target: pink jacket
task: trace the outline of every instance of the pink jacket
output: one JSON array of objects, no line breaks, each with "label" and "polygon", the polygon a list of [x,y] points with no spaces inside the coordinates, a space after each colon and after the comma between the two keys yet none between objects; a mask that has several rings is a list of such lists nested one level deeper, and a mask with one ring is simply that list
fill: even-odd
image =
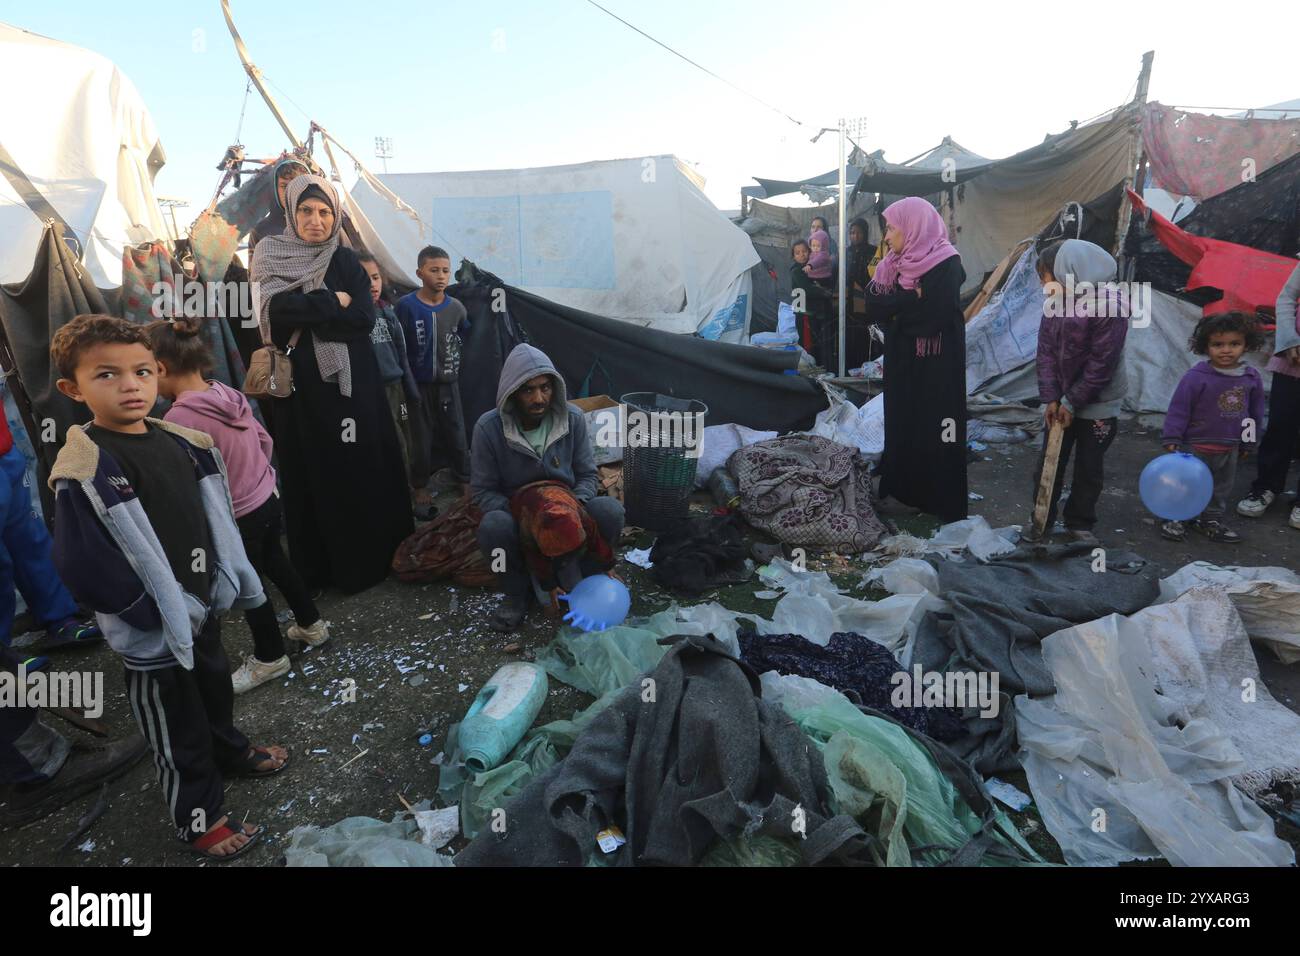
[{"label": "pink jacket", "polygon": [[264,504],[275,490],[275,471],[271,465],[272,439],[260,423],[254,418],[247,398],[240,392],[222,383],[213,381],[205,392],[183,392],[164,416],[164,420],[210,434],[225,463],[235,518],[240,518]]}]

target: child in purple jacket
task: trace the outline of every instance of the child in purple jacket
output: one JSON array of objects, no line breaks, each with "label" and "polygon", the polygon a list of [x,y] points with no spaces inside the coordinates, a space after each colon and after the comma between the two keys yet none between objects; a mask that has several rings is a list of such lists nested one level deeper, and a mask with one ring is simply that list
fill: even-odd
[{"label": "child in purple jacket", "polygon": [[[1191,522],[1191,527],[1215,542],[1238,543],[1242,538],[1221,520],[1226,513],[1227,499],[1235,479],[1238,458],[1246,456],[1249,446],[1256,444],[1264,413],[1264,387],[1259,371],[1241,362],[1244,351],[1258,349],[1263,339],[1253,318],[1245,313],[1231,312],[1205,317],[1197,326],[1189,343],[1193,353],[1208,356],[1185,374],[1173,394],[1166,416],[1161,442],[1169,452],[1187,450],[1207,464],[1214,478],[1213,498],[1200,516]],[[1187,533],[1183,521],[1164,521],[1160,534],[1169,540],[1182,541]]]},{"label": "child in purple jacket", "polygon": [[[1058,422],[1065,427],[1046,526],[1049,532],[1053,525],[1069,459],[1073,453],[1075,461],[1070,495],[1062,509],[1065,526],[1073,540],[1095,544],[1096,507],[1104,484],[1103,458],[1116,434],[1117,416],[1128,385],[1122,355],[1129,323],[1127,303],[1111,283],[1117,273],[1115,259],[1098,245],[1072,238],[1052,244],[1039,253],[1038,272],[1044,284],[1045,306],[1038,337],[1036,365],[1039,392],[1047,428]],[[1044,464],[1041,453],[1032,488],[1036,493]]]}]

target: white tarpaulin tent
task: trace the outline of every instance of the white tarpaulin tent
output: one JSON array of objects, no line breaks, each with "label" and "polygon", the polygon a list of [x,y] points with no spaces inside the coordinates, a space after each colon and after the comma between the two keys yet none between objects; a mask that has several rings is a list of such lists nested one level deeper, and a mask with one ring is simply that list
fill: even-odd
[{"label": "white tarpaulin tent", "polygon": [[45,221],[56,213],[83,247],[82,258],[100,289],[120,286],[123,245],[168,236],[168,231],[154,194],[153,177],[166,160],[154,124],[137,90],[110,60],[92,52],[0,23],[0,96],[5,104],[0,112],[0,283],[21,282],[30,273]]},{"label": "white tarpaulin tent", "polygon": [[353,198],[413,284],[418,251],[430,243],[447,249],[454,260],[468,259],[508,283],[566,306],[675,333],[699,333],[709,338],[736,341],[746,332],[750,314],[750,268],[759,261],[749,238],[706,198],[690,171],[671,155],[527,169],[382,175],[377,178],[419,214],[420,223],[375,190],[363,177],[351,188]]}]

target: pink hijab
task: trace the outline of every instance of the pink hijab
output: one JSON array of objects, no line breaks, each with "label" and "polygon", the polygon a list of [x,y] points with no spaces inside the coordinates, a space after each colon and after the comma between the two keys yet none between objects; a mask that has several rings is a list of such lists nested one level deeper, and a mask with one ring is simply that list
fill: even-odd
[{"label": "pink hijab", "polygon": [[948,240],[946,225],[937,210],[927,201],[919,197],[908,197],[899,200],[887,207],[883,214],[887,223],[896,227],[904,235],[904,249],[901,255],[891,251],[880,260],[873,277],[872,286],[876,291],[883,292],[898,286],[906,290],[914,289],[922,276],[941,262],[959,254]]}]

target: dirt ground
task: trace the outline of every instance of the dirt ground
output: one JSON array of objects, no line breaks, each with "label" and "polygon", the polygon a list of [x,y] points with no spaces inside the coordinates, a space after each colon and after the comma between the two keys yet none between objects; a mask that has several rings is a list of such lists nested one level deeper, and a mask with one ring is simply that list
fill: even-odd
[{"label": "dirt ground", "polygon": [[[412,803],[434,796],[447,728],[461,718],[481,685],[497,667],[519,656],[504,649],[514,639],[535,650],[553,638],[556,626],[534,610],[519,634],[504,638],[485,627],[499,597],[489,592],[436,585],[408,585],[392,580],[363,594],[347,598],[329,593],[320,603],[334,634],[327,646],[296,656],[291,674],[236,699],[237,723],[258,743],[283,743],[291,749],[291,766],[267,779],[231,781],[226,805],[269,831],[261,847],[230,866],[278,865],[289,831],[302,824],[329,825],[354,814],[389,819],[401,808],[399,794]],[[0,833],[0,865],[207,865],[176,842],[148,759],[109,787],[110,809],[75,846],[59,851],[95,798],[93,794],[24,829]],[[1108,491],[1103,495],[1097,532],[1104,545],[1138,551],[1164,575],[1193,560],[1253,565],[1300,566],[1300,533],[1285,524],[1292,498],[1286,496],[1260,521],[1233,520],[1246,539],[1239,545],[1215,544],[1193,536],[1181,545],[1162,540],[1135,493],[1140,468],[1158,452],[1156,434],[1126,422],[1107,457]],[[982,514],[994,527],[1026,520],[1035,447],[990,445],[970,467],[970,488],[984,499],[971,502],[971,514]],[[55,659],[54,667],[105,671],[105,716],[119,734],[133,731],[119,660],[104,647]],[[1264,679],[1274,695],[1295,710],[1300,699],[1300,664],[1285,668],[1263,650],[1259,655]],[[637,569],[625,563],[620,566],[634,594],[633,615],[662,609],[672,602]],[[539,722],[568,716],[589,704],[590,698],[554,681]],[[702,597],[738,609],[769,613],[774,603],[753,596],[759,585],[749,583]],[[1032,809],[1013,818],[1041,853],[1060,861],[1059,853]],[[227,620],[223,635],[233,665],[251,649],[251,639],[239,615]],[[858,580],[864,567],[855,563],[833,575],[841,587]],[[1238,475],[1237,494],[1244,494],[1255,469],[1248,461]],[[913,533],[926,533],[933,525],[916,518],[903,522]],[[1280,825],[1279,835],[1300,847],[1300,831]],[[344,680],[356,680],[356,702],[343,700]],[[62,732],[94,740],[55,721]],[[428,747],[418,742],[425,732],[434,738]],[[653,537],[646,535],[629,544],[647,545]],[[1024,789],[1023,774],[1007,778]]]}]

